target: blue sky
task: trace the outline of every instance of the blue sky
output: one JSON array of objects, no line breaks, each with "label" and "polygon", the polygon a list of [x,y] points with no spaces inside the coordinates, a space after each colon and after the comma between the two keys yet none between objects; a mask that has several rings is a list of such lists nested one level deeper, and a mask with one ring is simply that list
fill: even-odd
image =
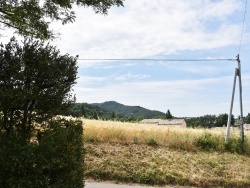
[{"label": "blue sky", "polygon": [[[79,56],[80,59],[91,58],[146,58],[187,59],[200,58],[204,59],[211,58],[235,58],[239,51],[243,18],[245,7],[245,0],[163,0],[126,0],[123,7],[112,7],[107,16],[98,15],[88,8],[75,8],[77,15],[75,23],[62,26],[60,23],[53,23],[53,29],[61,34],[59,39],[51,43],[58,46],[61,52]],[[202,62],[130,61],[79,61],[78,82],[73,88],[78,102],[86,102],[90,103],[103,102],[112,100],[127,105],[135,105],[154,110],[165,112],[169,109],[174,116],[199,116],[209,114],[215,114],[228,113],[230,105],[234,71],[237,66],[236,62],[224,61]],[[249,57],[250,49],[250,4],[247,10],[240,54],[242,63],[243,99],[243,110],[245,116],[250,110],[250,61]],[[237,84],[233,114],[239,115],[239,93]]]}]

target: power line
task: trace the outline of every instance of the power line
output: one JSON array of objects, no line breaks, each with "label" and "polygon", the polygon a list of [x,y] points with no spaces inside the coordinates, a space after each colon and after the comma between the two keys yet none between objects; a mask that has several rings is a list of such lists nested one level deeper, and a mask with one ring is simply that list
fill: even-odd
[{"label": "power line", "polygon": [[139,59],[135,58],[104,58],[81,58],[77,60],[84,61],[171,61],[173,62],[184,61],[188,62],[186,61],[237,61],[237,59],[223,58],[218,58],[202,59],[166,59],[168,58],[161,59],[145,58],[146,59],[137,58]]},{"label": "power line", "polygon": [[244,29],[246,16],[247,6],[247,0],[246,0],[245,5],[245,9],[243,18],[242,27],[240,40],[239,47],[239,53],[237,54],[240,54],[242,43],[242,41]]}]

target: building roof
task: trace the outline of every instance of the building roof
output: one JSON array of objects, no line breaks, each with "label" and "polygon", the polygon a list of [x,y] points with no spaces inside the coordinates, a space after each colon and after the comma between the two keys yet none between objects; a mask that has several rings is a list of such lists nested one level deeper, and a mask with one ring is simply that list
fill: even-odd
[{"label": "building roof", "polygon": [[180,125],[184,123],[186,121],[183,119],[145,119],[139,122],[142,123],[155,124],[162,125]]},{"label": "building roof", "polygon": [[147,123],[158,124],[160,119],[144,119],[139,122],[141,123]]},{"label": "building roof", "polygon": [[161,125],[179,125],[183,124],[185,120],[183,119],[163,119],[165,120],[160,120],[158,124]]},{"label": "building roof", "polygon": [[248,131],[250,130],[250,124],[244,124],[244,129]]}]

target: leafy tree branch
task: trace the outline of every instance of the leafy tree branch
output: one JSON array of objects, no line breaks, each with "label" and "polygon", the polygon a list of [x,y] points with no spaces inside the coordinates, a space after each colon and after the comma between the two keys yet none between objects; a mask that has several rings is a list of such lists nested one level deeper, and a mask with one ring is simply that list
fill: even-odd
[{"label": "leafy tree branch", "polygon": [[3,1],[0,1],[0,23],[2,23],[0,26],[4,27],[14,28],[17,33],[24,36],[32,36],[43,40],[52,39],[55,37],[55,33],[49,29],[50,21],[60,21],[64,24],[75,21],[76,16],[74,11],[72,10],[74,5],[86,7],[92,7],[95,13],[103,14],[107,14],[109,9],[113,6],[123,6],[123,0],[67,0],[31,0],[27,1],[19,0],[7,0]]}]

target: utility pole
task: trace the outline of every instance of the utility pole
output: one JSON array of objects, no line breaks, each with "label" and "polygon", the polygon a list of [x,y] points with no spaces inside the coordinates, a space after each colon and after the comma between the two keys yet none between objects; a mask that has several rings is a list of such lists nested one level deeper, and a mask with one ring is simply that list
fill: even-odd
[{"label": "utility pole", "polygon": [[225,141],[227,142],[229,137],[230,131],[231,120],[233,107],[234,98],[236,82],[236,78],[238,77],[239,83],[239,91],[240,109],[240,134],[242,149],[243,152],[244,150],[244,129],[243,112],[242,94],[242,88],[241,71],[241,62],[238,54],[237,56],[238,68],[235,69],[234,79],[232,95],[231,101],[231,105],[229,114],[228,118],[226,134]]},{"label": "utility pole", "polygon": [[238,63],[238,67],[239,71],[238,70],[239,86],[239,95],[240,99],[239,97],[240,101],[240,135],[241,139],[242,151],[244,151],[244,127],[243,112],[242,94],[242,87],[241,72],[241,65],[239,55],[238,53],[237,59]]}]

